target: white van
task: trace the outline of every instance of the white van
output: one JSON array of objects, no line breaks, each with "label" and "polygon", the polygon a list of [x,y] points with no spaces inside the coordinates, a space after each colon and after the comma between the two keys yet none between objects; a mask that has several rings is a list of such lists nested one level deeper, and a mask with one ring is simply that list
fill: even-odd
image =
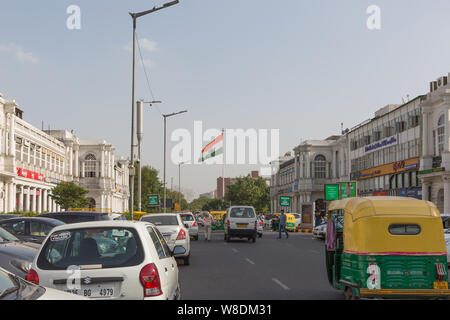
[{"label": "white van", "polygon": [[246,206],[233,206],[228,209],[225,219],[224,230],[225,233],[224,238],[225,241],[229,242],[231,238],[247,238],[253,242],[256,242],[257,232],[257,218],[256,213],[254,207]]}]

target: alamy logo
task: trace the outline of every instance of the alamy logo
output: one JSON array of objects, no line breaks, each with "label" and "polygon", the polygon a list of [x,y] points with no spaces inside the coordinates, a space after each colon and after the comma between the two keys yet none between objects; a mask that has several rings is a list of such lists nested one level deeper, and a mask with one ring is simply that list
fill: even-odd
[{"label": "alamy logo", "polygon": [[71,5],[67,8],[66,13],[70,15],[67,19],[66,22],[66,27],[70,30],[80,30],[81,28],[81,9],[79,6],[75,5]]}]

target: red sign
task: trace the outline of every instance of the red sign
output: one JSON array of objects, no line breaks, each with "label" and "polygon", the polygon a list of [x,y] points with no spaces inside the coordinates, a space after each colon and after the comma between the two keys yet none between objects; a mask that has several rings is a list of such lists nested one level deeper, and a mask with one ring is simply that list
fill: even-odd
[{"label": "red sign", "polygon": [[373,196],[388,196],[388,191],[381,191],[377,192],[373,192],[372,195]]},{"label": "red sign", "polygon": [[44,175],[39,173],[24,169],[20,168],[17,168],[17,175],[21,177],[33,180],[42,181],[44,181]]}]

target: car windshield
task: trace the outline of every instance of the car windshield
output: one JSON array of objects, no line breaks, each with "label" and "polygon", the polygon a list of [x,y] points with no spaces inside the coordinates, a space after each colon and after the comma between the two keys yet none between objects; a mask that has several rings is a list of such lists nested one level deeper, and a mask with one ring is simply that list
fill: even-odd
[{"label": "car windshield", "polygon": [[179,225],[178,220],[176,216],[170,215],[172,216],[151,216],[143,217],[142,220],[143,221],[151,223],[157,226],[174,225]]},{"label": "car windshield", "polygon": [[4,229],[0,227],[0,242],[18,241],[19,241],[19,239]]},{"label": "car windshield", "polygon": [[195,220],[193,216],[189,214],[184,214],[186,215],[181,215],[182,220],[186,222],[187,221],[193,221]]},{"label": "car windshield", "polygon": [[255,217],[255,213],[253,209],[251,208],[232,208],[230,213],[230,217],[235,218],[253,218]]},{"label": "car windshield", "polygon": [[94,266],[101,269],[135,266],[141,263],[143,259],[143,249],[137,233],[135,229],[108,227],[110,228],[91,228],[59,231],[52,233],[45,243],[43,248],[38,258],[38,267],[44,270],[63,270],[73,265]]}]

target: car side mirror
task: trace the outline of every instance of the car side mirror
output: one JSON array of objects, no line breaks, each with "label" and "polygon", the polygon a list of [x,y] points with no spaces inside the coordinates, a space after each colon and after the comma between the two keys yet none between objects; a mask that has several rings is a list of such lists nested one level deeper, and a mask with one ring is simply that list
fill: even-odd
[{"label": "car side mirror", "polygon": [[186,249],[184,247],[180,246],[176,246],[173,250],[172,252],[172,256],[182,255],[186,253]]}]

